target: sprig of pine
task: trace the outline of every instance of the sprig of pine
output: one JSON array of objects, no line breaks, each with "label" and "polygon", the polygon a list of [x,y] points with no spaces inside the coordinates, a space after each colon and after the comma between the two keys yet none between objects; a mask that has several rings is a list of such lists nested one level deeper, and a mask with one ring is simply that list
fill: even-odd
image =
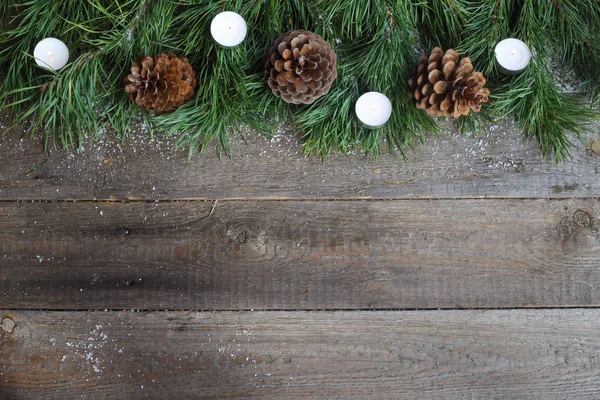
[{"label": "sprig of pine", "polygon": [[[18,27],[5,33],[8,45],[0,53],[0,65],[6,65],[6,75],[0,87],[0,106],[11,109],[16,124],[30,122],[30,132],[41,127],[46,133],[47,146],[52,144],[57,137],[64,147],[78,146],[102,133],[101,128],[109,124],[120,134],[126,134],[137,113],[126,100],[121,84],[123,73],[119,66],[129,63],[135,50],[130,44],[132,36],[144,31],[136,45],[151,49],[159,40],[160,30],[146,31],[140,28],[139,20],[143,19],[160,27],[160,20],[165,14],[165,9],[150,5],[151,1],[99,2],[71,0],[65,1],[50,1],[32,0],[18,8],[21,12],[16,16],[20,21]],[[41,37],[58,36],[69,45],[72,62],[58,71],[49,71],[36,65],[31,55],[32,49]],[[17,9],[17,3],[10,0],[9,7],[13,10]],[[162,1],[162,5],[171,5],[166,1]]]},{"label": "sprig of pine", "polygon": [[[345,151],[357,147],[374,154],[379,153],[382,139],[386,138],[388,149],[394,151],[397,147],[401,152],[407,146],[423,141],[425,131],[436,132],[438,128],[430,117],[414,108],[406,89],[407,77],[417,59],[413,48],[417,45],[415,19],[416,9],[409,2],[375,2],[368,0],[357,1],[344,5],[347,11],[340,15],[339,11],[346,2],[341,1],[317,0],[314,5],[325,22],[320,33],[329,38],[335,38],[334,48],[338,54],[338,81],[332,92],[309,107],[298,110],[297,115],[298,124],[304,131],[304,152],[326,155],[333,149]],[[354,105],[360,94],[370,91],[378,91],[388,95],[394,107],[390,121],[383,129],[369,130],[359,125],[354,114]]]},{"label": "sprig of pine", "polygon": [[599,116],[595,111],[583,105],[582,99],[578,99],[571,94],[562,93],[557,81],[549,67],[548,60],[554,55],[552,46],[549,46],[547,35],[553,33],[557,23],[556,19],[551,16],[554,9],[552,5],[545,7],[534,0],[525,0],[518,19],[516,30],[526,40],[532,51],[531,65],[520,76],[503,80],[501,85],[497,87],[493,95],[496,101],[495,108],[499,115],[514,115],[518,126],[523,129],[526,135],[536,137],[544,156],[553,151],[557,162],[569,157],[572,143],[567,134],[572,134],[579,139],[586,130],[586,125]]},{"label": "sprig of pine", "polygon": [[[595,0],[585,0],[574,2],[563,0],[524,0],[518,3],[511,0],[454,0],[450,2],[442,0],[430,0],[420,4],[420,15],[423,26],[424,42],[431,47],[441,44],[447,48],[452,47],[471,59],[476,69],[485,73],[492,91],[490,108],[499,117],[513,116],[525,135],[536,137],[544,156],[553,153],[557,162],[567,158],[573,144],[569,138],[569,133],[579,138],[586,130],[586,125],[599,116],[580,98],[562,92],[553,72],[548,66],[550,59],[561,59],[576,70],[583,81],[588,92],[598,100],[600,85],[597,78],[600,66],[600,43],[597,39],[600,31],[600,7]],[[516,37],[526,42],[532,51],[532,61],[524,73],[515,77],[506,77],[498,74],[494,52],[495,45],[503,38]],[[487,119],[486,113],[471,113],[458,119],[458,125],[461,131],[468,130],[476,131],[483,126],[482,119]]]},{"label": "sprig of pine", "polygon": [[561,0],[554,0],[541,5],[544,9],[540,15],[544,17],[543,24],[551,24],[554,32],[553,36],[557,42],[557,52],[565,64],[573,68],[583,81],[583,87],[593,99],[594,103],[600,103],[600,56],[600,6],[596,0],[583,0],[576,2]]}]

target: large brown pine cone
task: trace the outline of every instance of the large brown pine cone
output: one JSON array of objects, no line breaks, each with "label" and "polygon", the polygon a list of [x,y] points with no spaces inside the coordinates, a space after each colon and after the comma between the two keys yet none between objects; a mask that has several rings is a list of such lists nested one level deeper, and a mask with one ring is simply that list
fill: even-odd
[{"label": "large brown pine cone", "polygon": [[131,72],[124,80],[125,89],[131,99],[135,101],[138,106],[143,107],[148,111],[153,109],[158,113],[166,113],[181,105],[188,99],[192,97],[197,83],[195,78],[196,74],[186,57],[179,58],[172,52],[160,53],[153,56],[143,56],[141,61],[132,63]]},{"label": "large brown pine cone", "polygon": [[486,80],[481,72],[473,72],[473,67],[469,58],[459,56],[455,50],[449,49],[444,53],[441,48],[437,47],[432,50],[431,55],[422,55],[418,61],[418,67],[412,71],[409,81],[410,91],[410,96],[415,99],[417,108],[423,109],[430,115],[458,118],[462,115],[468,115],[470,111],[479,112],[482,103],[487,103],[490,91],[484,87]]},{"label": "large brown pine cone", "polygon": [[275,41],[268,52],[265,64],[265,77],[269,86],[274,94],[289,103],[300,104],[311,104],[318,98],[328,92],[337,76],[336,65],[336,55],[329,44],[319,35],[303,30],[297,30],[283,35]]}]

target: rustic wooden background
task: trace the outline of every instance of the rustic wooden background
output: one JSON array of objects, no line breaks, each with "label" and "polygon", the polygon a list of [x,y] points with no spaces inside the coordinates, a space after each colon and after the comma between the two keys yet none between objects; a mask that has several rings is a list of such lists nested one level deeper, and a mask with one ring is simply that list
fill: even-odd
[{"label": "rustic wooden background", "polygon": [[[233,157],[220,159],[210,152],[187,161],[187,153],[173,153],[168,138],[147,139],[141,127],[122,145],[109,139],[74,152],[54,151],[50,158],[43,152],[40,138],[22,139],[19,131],[0,137],[0,399],[143,398],[294,398],[303,397],[397,399],[600,399],[600,157],[589,145],[600,136],[599,127],[574,149],[572,161],[557,165],[542,158],[534,141],[526,142],[507,120],[476,136],[460,136],[451,125],[406,160],[386,154],[374,160],[360,155],[334,155],[327,161],[299,156],[300,140],[293,132],[282,130],[271,140],[249,133],[245,140],[233,139]],[[9,126],[4,117],[0,132]]]}]

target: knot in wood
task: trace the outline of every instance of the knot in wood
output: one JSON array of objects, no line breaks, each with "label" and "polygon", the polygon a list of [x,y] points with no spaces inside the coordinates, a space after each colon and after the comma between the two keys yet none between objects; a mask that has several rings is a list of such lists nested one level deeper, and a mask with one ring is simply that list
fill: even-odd
[{"label": "knot in wood", "polygon": [[16,326],[15,322],[10,316],[6,316],[1,319],[0,324],[0,329],[3,333],[12,334]]},{"label": "knot in wood", "polygon": [[253,227],[245,225],[233,227],[227,231],[227,237],[234,245],[235,251],[243,253],[245,257],[250,257],[263,256],[268,253],[267,245],[268,241],[267,234],[263,229],[258,226]]},{"label": "knot in wood", "polygon": [[232,236],[232,239],[234,242],[242,244],[247,242],[248,240],[249,235],[246,231],[242,230],[243,231],[237,232],[237,234]]},{"label": "knot in wood", "polygon": [[574,222],[576,226],[587,228],[585,227],[590,227],[592,223],[592,219],[591,215],[587,212],[582,210],[578,210],[574,213],[573,218]]}]

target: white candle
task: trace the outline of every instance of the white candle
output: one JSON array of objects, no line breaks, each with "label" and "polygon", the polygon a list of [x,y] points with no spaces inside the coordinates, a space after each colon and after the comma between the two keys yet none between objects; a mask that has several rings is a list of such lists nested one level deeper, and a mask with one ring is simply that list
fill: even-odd
[{"label": "white candle", "polygon": [[239,45],[245,38],[247,31],[247,26],[245,20],[237,13],[226,11],[215,16],[211,23],[211,35],[217,43],[224,47],[233,47]]},{"label": "white candle", "polygon": [[69,51],[65,43],[55,38],[45,38],[35,46],[33,55],[37,64],[48,69],[58,70],[67,64],[69,57]]},{"label": "white candle", "polygon": [[392,106],[390,101],[384,94],[377,92],[367,92],[358,99],[355,105],[355,111],[358,118],[365,127],[372,129],[376,129],[385,125],[391,116],[392,110]]},{"label": "white candle", "polygon": [[500,72],[507,75],[514,75],[523,72],[529,63],[531,57],[531,53],[527,45],[523,42],[517,39],[509,38],[498,43],[495,48],[495,54]]}]

